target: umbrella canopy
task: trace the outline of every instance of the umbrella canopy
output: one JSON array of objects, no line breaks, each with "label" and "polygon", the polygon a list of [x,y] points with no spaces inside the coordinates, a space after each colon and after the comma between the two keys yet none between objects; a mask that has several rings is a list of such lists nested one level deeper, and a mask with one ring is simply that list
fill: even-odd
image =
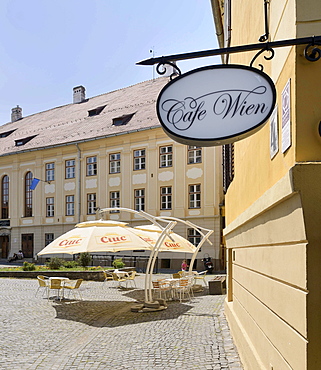
[{"label": "umbrella canopy", "polygon": [[75,228],[60,236],[38,253],[38,255],[53,254],[59,254],[63,253],[70,254],[75,254],[87,252],[104,252],[108,251],[112,252],[116,252],[128,250],[151,250],[153,247],[148,241],[141,238],[138,234],[138,230],[128,227],[126,223],[115,221],[108,221],[99,220],[95,221],[90,221],[77,224]]},{"label": "umbrella canopy", "polygon": [[[169,232],[170,237],[166,237],[160,247],[159,252],[171,252],[194,253],[196,250],[196,246],[183,237],[173,232]],[[150,244],[154,247],[162,231],[162,229],[154,225],[141,225],[143,226],[138,226],[134,228],[137,232],[137,233],[142,239]]]}]

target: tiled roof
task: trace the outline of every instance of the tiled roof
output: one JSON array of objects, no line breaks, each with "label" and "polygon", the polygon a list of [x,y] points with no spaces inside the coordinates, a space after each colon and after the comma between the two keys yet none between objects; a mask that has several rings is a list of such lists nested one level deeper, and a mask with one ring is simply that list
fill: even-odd
[{"label": "tiled roof", "polygon": [[[156,102],[158,94],[164,85],[168,82],[168,78],[163,77],[144,82],[118,90],[87,99],[85,102],[58,107],[23,118],[15,122],[6,124],[0,127],[0,156],[31,150],[42,148],[87,140],[144,129],[160,125],[156,113]],[[135,113],[131,120],[125,125],[116,126],[112,124],[114,119],[124,115],[127,115]],[[99,115],[88,117],[88,111],[107,105]],[[17,140],[22,140],[35,135],[33,139],[21,146],[16,145]],[[13,130],[15,130],[7,136],[1,134],[8,133]]]}]

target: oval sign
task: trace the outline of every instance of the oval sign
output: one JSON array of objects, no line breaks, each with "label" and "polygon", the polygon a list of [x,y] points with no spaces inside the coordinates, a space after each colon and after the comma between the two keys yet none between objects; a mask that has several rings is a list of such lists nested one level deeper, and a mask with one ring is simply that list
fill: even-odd
[{"label": "oval sign", "polygon": [[185,145],[208,146],[213,146],[231,143],[250,136],[261,128],[273,112],[276,100],[276,90],[273,82],[270,77],[258,69],[241,65],[214,65],[192,70],[172,80],[160,92],[157,102],[157,114],[164,131],[174,140]]}]

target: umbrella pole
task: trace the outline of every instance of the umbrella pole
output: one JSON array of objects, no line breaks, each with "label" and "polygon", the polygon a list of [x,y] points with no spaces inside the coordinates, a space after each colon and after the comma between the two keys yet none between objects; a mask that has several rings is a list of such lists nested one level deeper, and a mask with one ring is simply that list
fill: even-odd
[{"label": "umbrella pole", "polygon": [[208,238],[213,232],[213,230],[209,230],[208,232],[202,239],[198,245],[194,253],[193,253],[189,268],[189,273],[192,273],[194,262],[196,258],[198,252]]},{"label": "umbrella pole", "polygon": [[162,244],[167,234],[167,232],[171,230],[176,224],[176,222],[171,221],[162,231],[150,255],[150,257],[148,261],[145,278],[145,301],[147,302],[151,302],[153,301],[152,294],[152,276],[155,263],[160,247]]}]

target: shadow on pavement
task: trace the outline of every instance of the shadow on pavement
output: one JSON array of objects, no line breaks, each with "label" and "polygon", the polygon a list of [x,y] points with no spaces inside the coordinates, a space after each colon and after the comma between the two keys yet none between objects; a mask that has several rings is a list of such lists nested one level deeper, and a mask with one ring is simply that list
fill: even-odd
[{"label": "shadow on pavement", "polygon": [[66,300],[64,301],[58,301],[52,304],[56,311],[56,319],[75,321],[94,327],[116,327],[154,321],[174,319],[187,313],[192,307],[188,303],[168,302],[168,308],[165,310],[156,312],[140,313],[131,312],[131,308],[136,302],[120,301],[80,301]]}]

